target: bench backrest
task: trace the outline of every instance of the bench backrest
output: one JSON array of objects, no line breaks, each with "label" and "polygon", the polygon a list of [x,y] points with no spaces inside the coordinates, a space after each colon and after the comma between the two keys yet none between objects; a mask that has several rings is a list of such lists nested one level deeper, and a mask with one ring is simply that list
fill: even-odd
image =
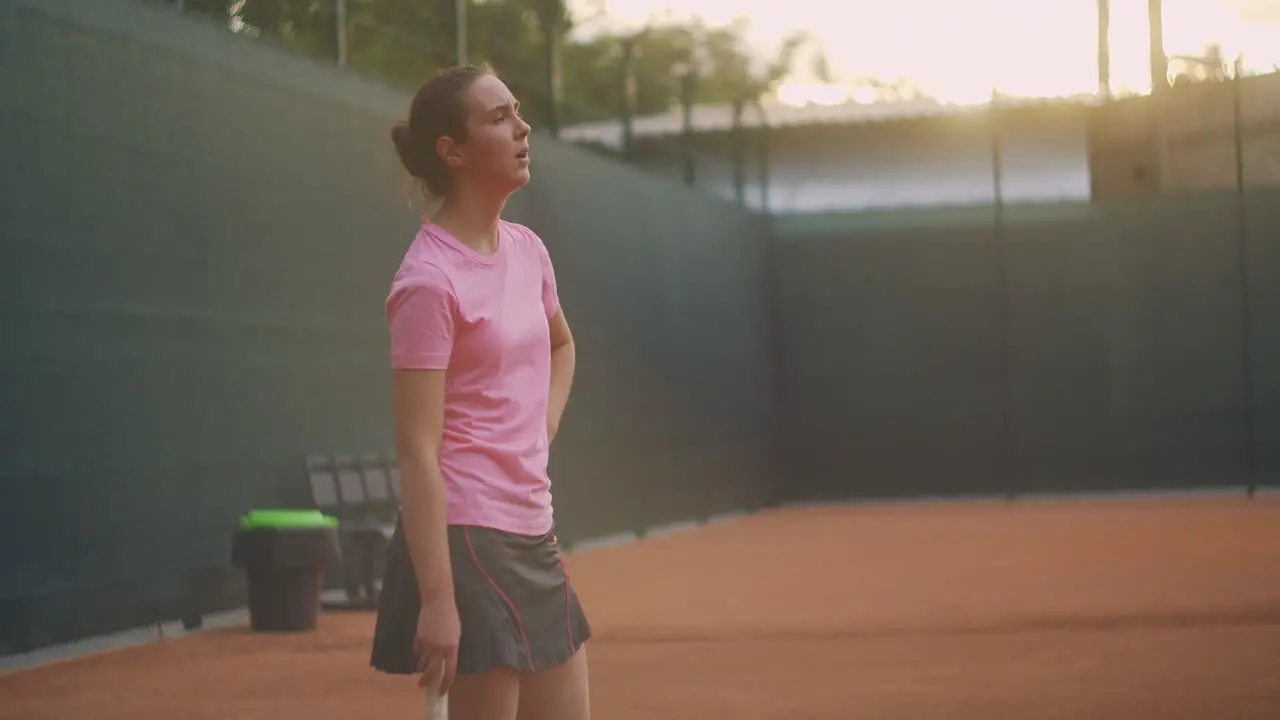
[{"label": "bench backrest", "polygon": [[400,492],[399,474],[394,454],[366,453],[362,455],[342,454],[334,456],[313,455],[307,457],[306,463],[311,495],[317,508],[341,519],[391,519],[398,511]]}]

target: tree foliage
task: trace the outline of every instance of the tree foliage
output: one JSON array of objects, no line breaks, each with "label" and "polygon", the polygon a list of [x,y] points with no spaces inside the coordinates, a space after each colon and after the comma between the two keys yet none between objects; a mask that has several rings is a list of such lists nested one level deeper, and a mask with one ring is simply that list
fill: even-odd
[{"label": "tree foliage", "polygon": [[[629,36],[604,34],[579,41],[563,0],[466,0],[468,61],[490,63],[520,98],[526,114],[534,123],[545,121],[550,111],[548,33],[560,39],[563,96],[560,116],[569,123],[618,117],[623,106],[624,42],[634,42],[638,114],[662,113],[678,103],[682,68],[695,67],[698,76],[696,102],[709,103],[756,100],[787,76],[800,50],[812,42],[800,33],[785,40],[775,58],[756,58],[746,48],[744,22],[714,28],[702,23],[663,23]],[[348,64],[352,69],[406,88],[415,88],[431,72],[454,63],[454,0],[346,0]],[[288,45],[316,57],[333,58],[337,52],[335,0],[186,0],[186,8],[215,16],[233,30]],[[814,67],[821,74],[826,68],[820,51]]]},{"label": "tree foliage", "polygon": [[1211,43],[1206,45],[1201,56],[1178,56],[1171,58],[1170,68],[1174,86],[1206,82],[1223,82],[1234,77],[1236,70],[1233,63],[1227,59],[1220,44]]}]

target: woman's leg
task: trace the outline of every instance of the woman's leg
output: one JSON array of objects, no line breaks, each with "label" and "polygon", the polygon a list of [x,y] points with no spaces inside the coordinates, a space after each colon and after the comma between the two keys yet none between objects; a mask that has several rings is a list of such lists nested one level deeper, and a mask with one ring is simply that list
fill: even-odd
[{"label": "woman's leg", "polygon": [[[502,667],[474,675],[457,675],[447,695],[448,720],[516,720],[521,692],[521,674],[513,669]],[[431,717],[427,720],[439,720]]]},{"label": "woman's leg", "polygon": [[520,677],[517,720],[590,720],[589,688],[586,646],[584,645],[567,661],[554,667],[535,673],[527,673]]}]

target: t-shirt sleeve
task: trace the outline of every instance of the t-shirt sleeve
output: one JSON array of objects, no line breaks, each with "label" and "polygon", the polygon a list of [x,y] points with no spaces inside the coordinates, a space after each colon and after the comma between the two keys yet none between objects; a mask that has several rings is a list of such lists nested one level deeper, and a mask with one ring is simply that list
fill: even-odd
[{"label": "t-shirt sleeve", "polygon": [[545,313],[548,318],[554,317],[560,309],[560,302],[554,268],[549,253],[540,238],[530,231],[536,241],[542,267],[542,301]]},{"label": "t-shirt sleeve", "polygon": [[397,279],[386,302],[386,312],[389,326],[391,363],[394,369],[417,370],[447,370],[452,352],[455,328],[456,297],[446,276],[438,268],[424,263]]}]

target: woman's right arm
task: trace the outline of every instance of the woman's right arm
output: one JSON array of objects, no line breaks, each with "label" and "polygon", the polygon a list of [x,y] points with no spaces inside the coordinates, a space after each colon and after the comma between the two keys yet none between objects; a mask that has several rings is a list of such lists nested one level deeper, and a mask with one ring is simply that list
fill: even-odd
[{"label": "woman's right arm", "polygon": [[405,538],[418,581],[419,593],[425,605],[444,598],[453,603],[453,585],[446,529],[445,495],[439,461],[440,443],[443,431],[444,370],[396,370],[394,387],[395,421],[395,440],[402,480],[401,509]]},{"label": "woman's right arm", "polygon": [[461,630],[455,601],[447,534],[446,499],[440,464],[445,398],[445,377],[452,353],[456,302],[450,283],[439,269],[429,265],[418,265],[398,276],[387,302],[394,381],[394,409],[395,443],[402,478],[401,513],[404,537],[417,580],[421,609],[413,648],[419,657],[420,685],[428,685],[439,679],[441,694],[447,693],[453,677]]}]

